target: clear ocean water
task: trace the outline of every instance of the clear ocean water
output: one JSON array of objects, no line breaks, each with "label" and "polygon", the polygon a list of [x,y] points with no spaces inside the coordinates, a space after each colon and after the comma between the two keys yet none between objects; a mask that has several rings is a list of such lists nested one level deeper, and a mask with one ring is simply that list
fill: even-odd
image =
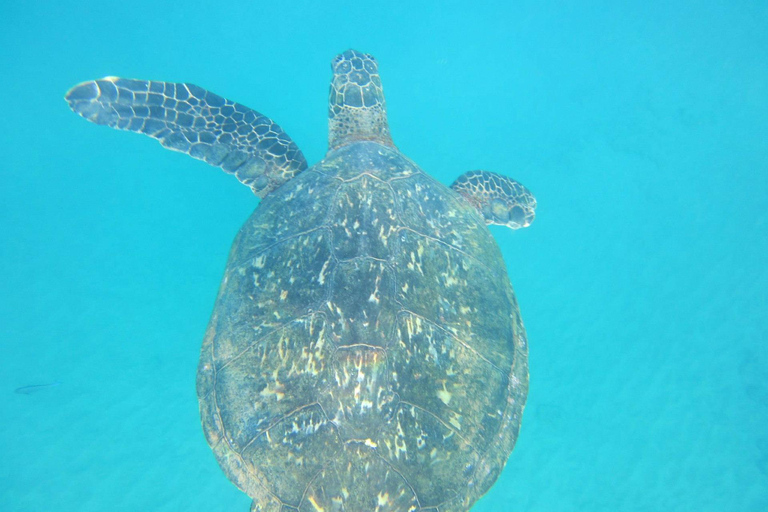
[{"label": "clear ocean water", "polygon": [[[327,145],[326,104],[332,56],[352,46],[378,57],[388,102],[391,131],[400,149],[446,185],[468,169],[483,168],[514,176],[537,194],[538,219],[526,230],[493,229],[505,257],[529,334],[531,383],[520,439],[501,478],[472,511],[768,511],[768,4],[763,1],[681,1],[361,2],[158,1],[92,2],[65,0],[49,3],[5,2],[0,7],[1,123],[0,210],[0,512],[247,511],[250,500],[227,481],[201,435],[194,381],[200,345],[234,234],[259,201],[233,178],[143,137],[92,125],[70,112],[62,97],[77,82],[109,75],[194,83],[270,115],[289,133],[312,163],[323,157]],[[13,392],[21,386],[60,383],[27,395]]]}]

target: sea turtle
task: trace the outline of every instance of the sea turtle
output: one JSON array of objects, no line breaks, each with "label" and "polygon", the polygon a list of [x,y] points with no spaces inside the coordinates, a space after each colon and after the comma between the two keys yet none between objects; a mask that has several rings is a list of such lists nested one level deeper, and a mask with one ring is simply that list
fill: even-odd
[{"label": "sea turtle", "polygon": [[201,352],[196,382],[204,434],[226,475],[252,499],[251,511],[442,512],[467,510],[496,481],[516,441],[528,389],[527,338],[502,256],[486,224],[502,224],[514,229],[528,226],[534,218],[535,200],[527,189],[510,178],[484,171],[468,171],[448,189],[421,170],[392,144],[377,63],[373,56],[348,49],[333,60],[329,105],[329,151],[323,160],[309,168],[299,148],[276,123],[261,114],[194,85],[109,77],[77,85],[65,96],[71,108],[89,121],[146,134],[168,146],[231,172],[263,199],[236,236]]}]

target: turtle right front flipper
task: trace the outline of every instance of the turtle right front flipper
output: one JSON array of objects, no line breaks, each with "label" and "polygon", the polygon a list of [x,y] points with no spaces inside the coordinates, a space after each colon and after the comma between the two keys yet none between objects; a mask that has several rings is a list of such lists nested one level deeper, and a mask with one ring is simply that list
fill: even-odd
[{"label": "turtle right front flipper", "polygon": [[65,97],[71,109],[89,121],[119,129],[143,133],[158,140],[167,148],[189,154],[236,176],[239,181],[250,187],[257,196],[263,197],[308,167],[299,146],[271,119],[249,108],[221,97],[192,84],[160,82],[108,77],[76,85]]}]

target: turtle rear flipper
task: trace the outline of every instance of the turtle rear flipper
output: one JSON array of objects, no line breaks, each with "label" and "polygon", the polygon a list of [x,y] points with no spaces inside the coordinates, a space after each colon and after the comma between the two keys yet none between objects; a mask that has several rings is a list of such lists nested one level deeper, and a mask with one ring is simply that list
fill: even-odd
[{"label": "turtle rear flipper", "polygon": [[250,187],[257,196],[262,197],[307,168],[306,160],[296,144],[277,124],[267,117],[249,108],[221,97],[192,84],[137,80],[112,77],[81,83],[70,90],[65,97],[71,109],[89,121],[119,129],[143,133],[158,140],[165,147],[188,154],[235,175],[239,181]]},{"label": "turtle rear flipper", "polygon": [[533,221],[535,216],[536,200],[530,191],[520,183],[508,177],[487,171],[475,170],[463,174],[449,187],[461,195],[479,211],[487,224],[503,225],[513,229],[517,229],[529,226]]}]

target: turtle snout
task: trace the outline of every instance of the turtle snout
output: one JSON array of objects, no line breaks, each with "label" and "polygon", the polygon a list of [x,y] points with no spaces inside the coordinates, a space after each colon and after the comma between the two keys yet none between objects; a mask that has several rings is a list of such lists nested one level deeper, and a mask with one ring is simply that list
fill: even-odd
[{"label": "turtle snout", "polygon": [[344,74],[349,72],[353,69],[360,70],[364,69],[371,74],[375,74],[379,71],[376,59],[370,54],[361,52],[351,49],[341,53],[334,58],[332,62],[332,71],[337,74],[341,73]]},{"label": "turtle snout", "polygon": [[509,220],[514,223],[521,226],[525,227],[527,226],[526,221],[526,216],[524,211],[522,207],[518,206],[514,206],[510,211]]},{"label": "turtle snout", "polygon": [[520,204],[510,204],[502,200],[497,199],[491,201],[489,214],[493,224],[497,224],[506,226],[512,229],[518,229],[527,227],[533,222],[535,215],[535,211]]},{"label": "turtle snout", "polygon": [[509,226],[514,229],[524,228],[530,226],[535,218],[535,212],[534,208],[517,205],[511,209]]}]

